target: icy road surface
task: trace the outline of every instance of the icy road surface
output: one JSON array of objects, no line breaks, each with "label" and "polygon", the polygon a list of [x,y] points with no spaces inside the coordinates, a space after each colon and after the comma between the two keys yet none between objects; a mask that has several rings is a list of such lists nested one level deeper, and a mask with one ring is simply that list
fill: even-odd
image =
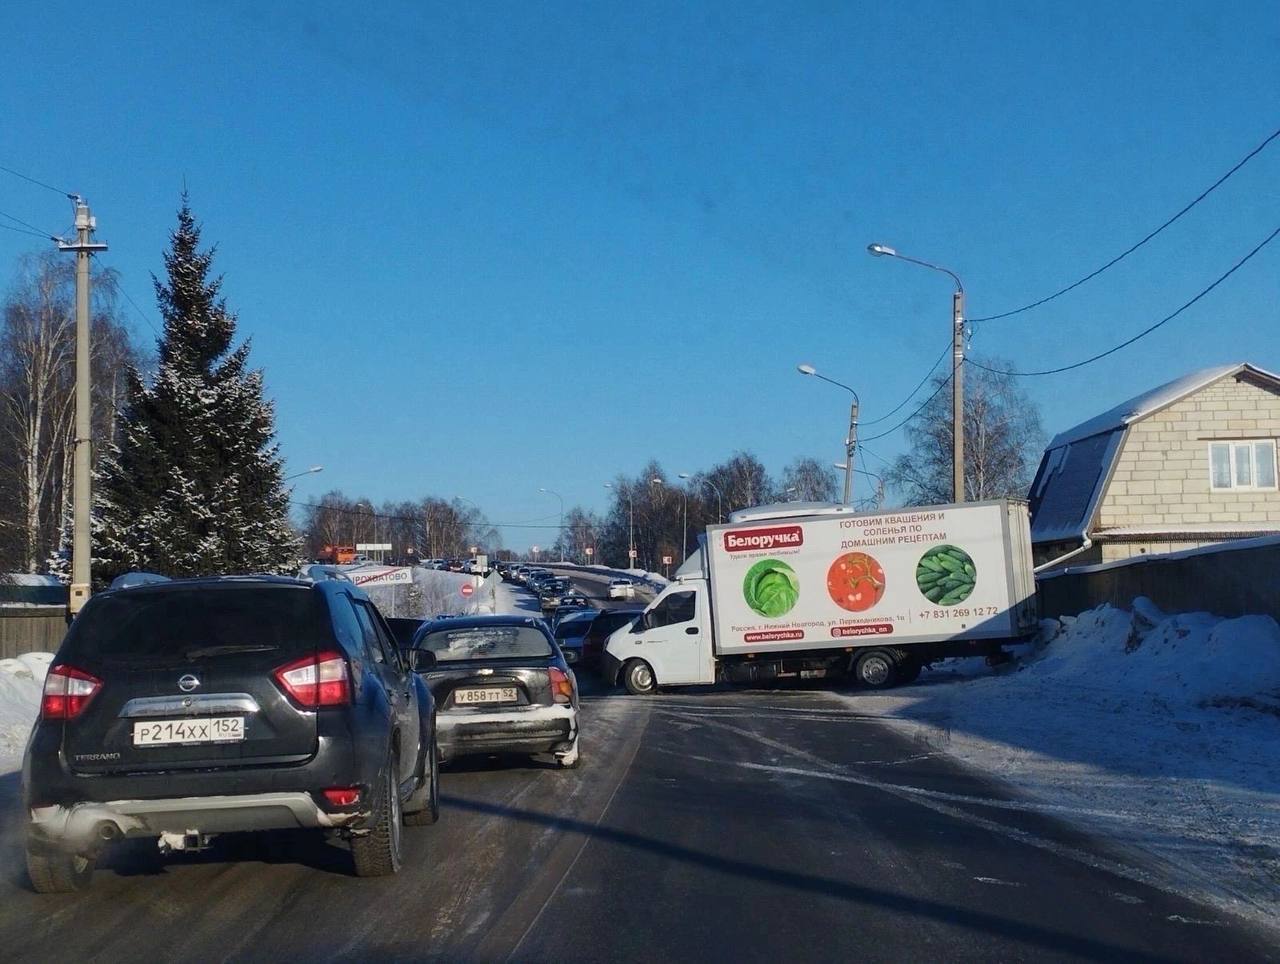
[{"label": "icy road surface", "polygon": [[564,772],[515,761],[469,763],[443,774],[444,813],[438,826],[406,830],[406,867],[396,879],[355,879],[346,846],[312,837],[223,837],[204,855],[161,858],[152,844],[132,841],[113,852],[83,895],[39,896],[30,892],[23,873],[17,773],[0,778],[4,875],[0,883],[0,943],[7,959],[362,960],[991,960],[995,959],[1266,960],[1279,944],[1251,923],[1179,895],[1157,868],[1073,831],[1050,815],[1015,805],[1008,789],[922,747],[824,689],[672,693],[645,699],[598,693],[585,699],[583,769]]}]

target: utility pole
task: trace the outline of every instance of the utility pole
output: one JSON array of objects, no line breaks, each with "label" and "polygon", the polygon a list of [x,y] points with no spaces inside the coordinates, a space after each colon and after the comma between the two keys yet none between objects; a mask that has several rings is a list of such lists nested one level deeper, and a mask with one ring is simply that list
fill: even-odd
[{"label": "utility pole", "polygon": [[964,342],[964,292],[961,286],[953,294],[953,372],[952,376],[953,392],[953,503],[963,503],[966,499],[964,481],[964,397],[963,386],[965,349]]},{"label": "utility pole", "polygon": [[75,425],[73,475],[73,522],[72,581],[69,597],[69,612],[75,616],[88,600],[91,590],[91,452],[90,281],[90,259],[93,252],[107,250],[107,244],[92,242],[96,221],[83,199],[77,196],[75,200],[75,223],[77,238],[76,243],[58,242],[59,250],[76,252],[77,258],[76,282]]},{"label": "utility pole", "polygon": [[846,466],[843,499],[843,503],[847,506],[852,504],[852,483],[854,472],[854,462],[857,440],[857,428],[859,409],[858,395],[854,392],[851,404],[849,433],[846,442]]}]

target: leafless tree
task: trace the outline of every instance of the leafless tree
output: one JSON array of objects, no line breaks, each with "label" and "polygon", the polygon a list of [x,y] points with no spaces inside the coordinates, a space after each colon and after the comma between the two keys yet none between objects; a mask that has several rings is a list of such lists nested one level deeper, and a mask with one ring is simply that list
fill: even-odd
[{"label": "leafless tree", "polygon": [[830,502],[836,500],[837,486],[837,477],[834,469],[814,458],[798,458],[784,469],[779,495],[787,500]]},{"label": "leafless tree", "polygon": [[[73,455],[75,360],[75,289],[74,262],[52,251],[21,258],[16,281],[0,309],[0,450],[0,535],[7,557],[27,571],[37,571],[57,549],[69,517]],[[91,370],[93,443],[95,455],[113,441],[117,412],[124,400],[127,373],[139,365],[140,354],[116,310],[116,277],[112,271],[95,271],[91,312],[92,355]]]},{"label": "leafless tree", "polygon": [[[1015,376],[991,372],[972,365],[965,368],[965,457],[964,478],[966,499],[972,501],[999,498],[1024,498],[1045,442],[1039,412]],[[941,389],[906,430],[911,451],[898,457],[886,473],[886,482],[903,494],[905,505],[925,505],[951,502],[953,429],[950,392]],[[982,360],[989,367],[1008,370],[1012,367],[1005,359]],[[948,380],[946,375],[933,379],[933,387],[940,390]]]}]

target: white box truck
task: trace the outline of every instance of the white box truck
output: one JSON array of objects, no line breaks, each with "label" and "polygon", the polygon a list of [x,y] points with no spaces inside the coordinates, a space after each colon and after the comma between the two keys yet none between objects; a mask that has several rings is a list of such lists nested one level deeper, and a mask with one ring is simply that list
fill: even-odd
[{"label": "white box truck", "polygon": [[647,693],[662,685],[686,685],[851,675],[868,687],[879,688],[914,679],[924,664],[946,656],[989,655],[1035,631],[1037,616],[1028,512],[1024,502],[1000,500],[859,514],[843,504],[793,503],[736,511],[727,525],[710,526],[696,551],[632,626],[620,628],[607,639],[602,667],[606,681],[624,685],[631,693]]}]

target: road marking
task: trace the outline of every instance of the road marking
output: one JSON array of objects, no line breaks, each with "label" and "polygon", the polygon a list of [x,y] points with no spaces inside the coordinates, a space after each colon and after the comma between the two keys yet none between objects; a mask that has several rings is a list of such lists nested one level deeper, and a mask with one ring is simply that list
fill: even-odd
[{"label": "road marking", "polygon": [[978,876],[973,878],[973,880],[984,884],[1020,888],[1024,886],[1022,883],[1002,880],[997,878]]}]

